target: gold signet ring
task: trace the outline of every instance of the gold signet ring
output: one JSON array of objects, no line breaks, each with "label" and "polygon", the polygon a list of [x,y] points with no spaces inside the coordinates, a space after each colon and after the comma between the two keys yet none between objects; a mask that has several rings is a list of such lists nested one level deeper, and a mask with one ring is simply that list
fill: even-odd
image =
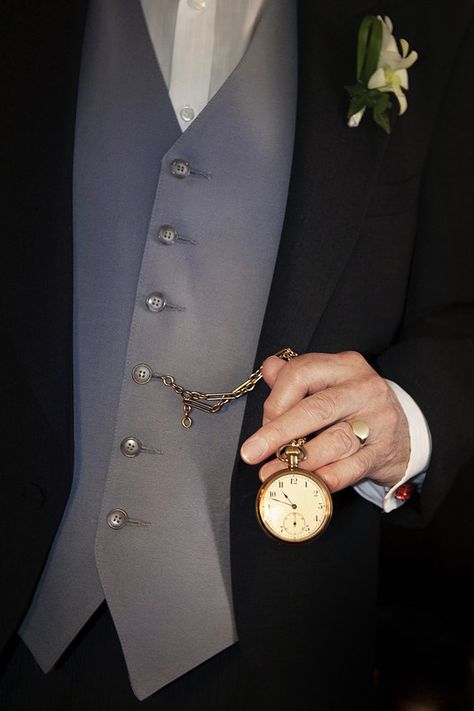
[{"label": "gold signet ring", "polygon": [[353,432],[359,441],[361,445],[364,445],[369,435],[369,429],[368,424],[361,420],[350,421],[349,423],[351,426]]}]

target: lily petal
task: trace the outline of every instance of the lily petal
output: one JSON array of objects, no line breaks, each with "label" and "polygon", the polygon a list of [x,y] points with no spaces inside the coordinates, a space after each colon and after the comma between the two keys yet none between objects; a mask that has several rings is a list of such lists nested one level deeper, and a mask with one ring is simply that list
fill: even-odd
[{"label": "lily petal", "polygon": [[369,79],[367,85],[369,89],[377,89],[384,86],[386,83],[384,68],[380,67],[375,71]]},{"label": "lily petal", "polygon": [[409,43],[404,39],[400,39],[400,43],[402,50],[402,56],[405,57],[408,55],[409,47]]},{"label": "lily petal", "polygon": [[401,87],[406,90],[409,88],[408,73],[406,69],[400,69],[396,71],[396,74],[399,78]]},{"label": "lily petal", "polygon": [[404,114],[407,109],[407,100],[404,94],[396,92],[396,94],[399,104],[400,108],[399,109],[399,115],[400,115]]},{"label": "lily petal", "polygon": [[385,26],[383,32],[382,49],[386,51],[398,52],[398,48],[395,39]]},{"label": "lily petal", "polygon": [[412,66],[418,58],[417,52],[413,51],[406,57],[402,57],[400,54],[389,51],[381,51],[379,56],[378,67],[389,68],[393,70],[406,69]]},{"label": "lily petal", "polygon": [[416,51],[412,50],[408,56],[404,59],[405,68],[408,68],[413,65],[418,58],[418,54]]},{"label": "lily petal", "polygon": [[366,107],[363,107],[363,108],[349,118],[347,124],[350,127],[357,127],[359,124],[363,116],[366,109]]},{"label": "lily petal", "polygon": [[398,54],[398,49],[394,38],[391,32],[391,28],[384,21],[381,16],[377,16],[380,21],[382,25],[382,34],[381,51],[396,51]]},{"label": "lily petal", "polygon": [[392,33],[393,31],[393,24],[390,18],[391,17],[385,16],[384,19],[385,24],[388,26],[390,32]]},{"label": "lily petal", "polygon": [[381,67],[394,69],[398,69],[401,63],[406,62],[397,51],[386,50],[382,50],[379,56],[378,67]]},{"label": "lily petal", "polygon": [[405,58],[400,58],[397,66],[396,69],[406,69],[412,66],[415,62],[417,60],[418,56],[417,52],[413,51]]}]

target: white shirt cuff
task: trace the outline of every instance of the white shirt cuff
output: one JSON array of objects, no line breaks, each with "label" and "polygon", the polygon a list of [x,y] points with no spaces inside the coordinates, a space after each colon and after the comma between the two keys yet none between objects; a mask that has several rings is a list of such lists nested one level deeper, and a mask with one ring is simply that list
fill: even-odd
[{"label": "white shirt cuff", "polygon": [[400,485],[410,480],[420,488],[428,468],[432,450],[431,435],[428,424],[420,408],[410,395],[394,382],[386,379],[387,383],[392,387],[408,420],[411,450],[410,457],[405,474],[394,486],[388,487],[377,483],[369,479],[363,480],[354,486],[358,494],[380,507],[387,514],[405,503],[395,498],[395,492]]}]

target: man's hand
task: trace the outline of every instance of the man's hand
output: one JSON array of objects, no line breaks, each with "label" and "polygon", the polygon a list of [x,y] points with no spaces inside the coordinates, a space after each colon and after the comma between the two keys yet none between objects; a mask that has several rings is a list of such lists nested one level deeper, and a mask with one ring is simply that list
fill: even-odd
[{"label": "man's hand", "polygon": [[[360,353],[348,351],[335,354],[313,353],[302,355],[290,361],[284,361],[272,355],[263,363],[263,377],[272,390],[264,405],[263,426],[241,446],[241,456],[246,462],[254,464],[261,462],[276,452],[279,447],[297,438],[319,433],[305,445],[308,457],[303,468],[316,472],[323,478],[332,492],[355,484],[362,479],[369,478],[380,484],[394,486],[406,472],[410,454],[410,437],[407,419],[392,388],[367,362]],[[369,435],[363,447],[352,431],[349,420],[363,420],[369,425]],[[259,475],[262,482],[283,466],[279,460],[273,459],[261,467]]]}]

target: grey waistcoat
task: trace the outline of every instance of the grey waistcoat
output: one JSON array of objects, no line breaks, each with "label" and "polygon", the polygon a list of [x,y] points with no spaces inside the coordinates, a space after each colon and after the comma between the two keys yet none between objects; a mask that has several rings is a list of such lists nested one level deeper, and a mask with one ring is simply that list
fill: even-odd
[{"label": "grey waistcoat", "polygon": [[[44,671],[49,670],[105,597],[118,632],[135,694],[140,700],[237,640],[231,600],[229,549],[229,501],[230,481],[245,404],[242,398],[218,414],[193,413],[194,425],[188,431],[181,426],[181,399],[157,379],[138,385],[131,376],[135,365],[145,362],[156,373],[169,373],[189,389],[226,392],[244,380],[251,372],[277,253],[285,209],[292,154],[296,97],[296,29],[294,4],[285,0],[269,0],[243,59],[195,122],[181,135],[149,39],[139,3],[128,0],[95,0],[91,5],[86,30],[77,115],[74,176],[75,324],[75,475],[70,499],[21,634]],[[172,224],[179,233],[197,242],[164,244],[156,238],[161,224]],[[145,299],[155,291],[186,310],[149,311]],[[171,161],[181,157],[207,176],[174,177],[170,170]],[[119,445],[127,436],[137,437],[147,450],[126,458]],[[111,510],[126,510],[130,521],[121,527],[112,528]]]}]

